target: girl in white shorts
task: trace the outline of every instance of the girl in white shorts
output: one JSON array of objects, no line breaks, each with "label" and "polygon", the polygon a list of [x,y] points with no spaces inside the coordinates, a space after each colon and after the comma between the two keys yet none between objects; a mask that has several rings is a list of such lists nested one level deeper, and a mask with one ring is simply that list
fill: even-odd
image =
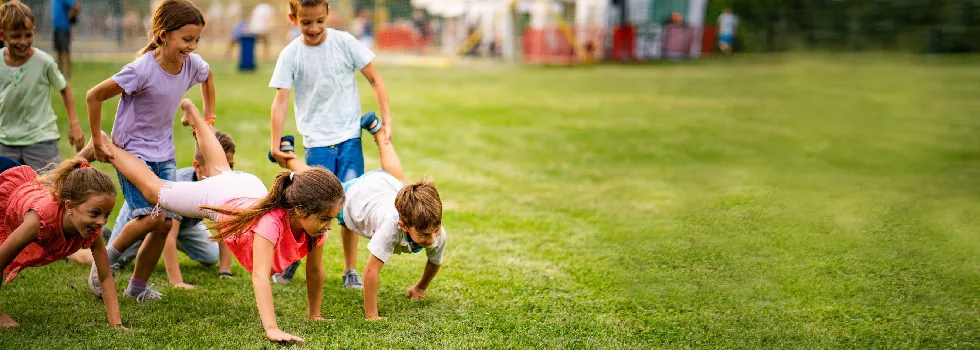
[{"label": "girl in white shorts", "polygon": [[[274,341],[303,341],[300,337],[286,333],[278,328],[271,293],[271,274],[309,255],[307,263],[308,320],[325,320],[320,314],[323,287],[322,245],[333,220],[339,213],[344,198],[342,186],[336,176],[322,168],[312,168],[294,172],[284,171],[278,174],[270,192],[255,175],[231,170],[224,152],[211,129],[196,133],[198,144],[207,165],[206,178],[196,182],[173,182],[161,180],[138,158],[112,144],[103,132],[103,138],[110,151],[108,155],[113,166],[136,186],[149,202],[154,203],[160,208],[188,217],[211,219],[214,223],[211,228],[217,231],[212,240],[223,240],[242,265],[252,273],[258,311],[267,337]],[[193,127],[211,128],[189,99],[181,102],[185,121]],[[90,159],[94,158],[94,150],[91,142],[80,155]]]}]

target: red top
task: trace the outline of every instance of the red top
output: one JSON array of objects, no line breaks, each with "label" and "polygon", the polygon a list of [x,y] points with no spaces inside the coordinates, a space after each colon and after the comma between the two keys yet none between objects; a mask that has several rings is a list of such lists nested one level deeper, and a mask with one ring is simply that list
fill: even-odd
[{"label": "red top", "polygon": [[[309,254],[310,248],[309,242],[312,238],[304,231],[297,236],[292,233],[287,212],[282,209],[275,209],[258,219],[251,229],[238,236],[229,236],[225,241],[228,247],[237,258],[243,267],[252,273],[253,259],[253,239],[266,239],[274,244],[273,269],[274,273],[280,273],[294,262],[300,260]],[[325,241],[326,233],[315,242],[316,246],[321,246]],[[255,201],[253,200],[246,204],[239,200],[237,207],[246,207]]]},{"label": "red top", "polygon": [[42,266],[61,259],[83,248],[90,248],[98,236],[83,237],[79,234],[65,234],[62,229],[62,218],[64,210],[54,199],[46,186],[36,181],[38,174],[28,166],[19,166],[0,173],[0,213],[2,213],[2,226],[0,226],[0,245],[23,223],[25,214],[32,210],[40,216],[41,226],[38,230],[37,239],[27,245],[4,270],[7,277],[4,283],[8,283],[25,267]]}]

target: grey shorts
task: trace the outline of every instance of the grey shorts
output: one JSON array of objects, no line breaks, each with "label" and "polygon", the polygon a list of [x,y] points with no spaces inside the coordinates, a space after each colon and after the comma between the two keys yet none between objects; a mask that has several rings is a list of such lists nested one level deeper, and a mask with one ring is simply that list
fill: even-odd
[{"label": "grey shorts", "polygon": [[0,156],[7,157],[12,159],[22,164],[27,165],[39,172],[46,166],[51,163],[58,163],[62,161],[62,157],[58,145],[58,140],[49,140],[26,146],[11,146],[0,144]]},{"label": "grey shorts", "polygon": [[53,38],[54,50],[59,53],[70,53],[71,41],[71,34],[70,30],[55,30]]}]

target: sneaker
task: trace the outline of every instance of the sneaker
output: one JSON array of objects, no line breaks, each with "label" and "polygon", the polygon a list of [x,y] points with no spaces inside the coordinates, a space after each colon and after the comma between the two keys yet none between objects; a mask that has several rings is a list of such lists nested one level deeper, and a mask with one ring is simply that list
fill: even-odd
[{"label": "sneaker", "polygon": [[[295,137],[292,135],[286,135],[281,137],[280,146],[280,151],[285,152],[295,152]],[[276,161],[272,156],[271,152],[268,152],[267,156],[271,163],[276,163]],[[281,144],[283,143],[288,143],[285,145]]]},{"label": "sneaker", "polygon": [[131,293],[128,287],[125,293],[125,296],[130,297],[135,297],[137,302],[142,302],[154,300],[160,300],[164,295],[158,291],[153,288],[155,284],[150,284],[149,286],[140,292],[136,293]]},{"label": "sneaker", "polygon": [[289,284],[292,280],[285,278],[281,273],[277,273],[273,275],[271,279],[274,284]]},{"label": "sneaker", "polygon": [[[366,130],[373,135],[382,129],[383,126],[381,121],[376,115],[373,111],[369,111],[361,117],[361,128]],[[371,124],[375,124],[372,129]]]},{"label": "sneaker", "polygon": [[[93,263],[88,281],[90,289],[97,298],[102,298],[103,291],[102,289],[101,282],[98,275],[97,265]],[[116,274],[116,272],[120,269],[120,265],[118,263],[110,265],[110,270],[114,278]]]},{"label": "sneaker", "polygon": [[360,276],[355,269],[348,269],[342,277],[343,284],[345,288],[356,289],[363,289],[363,284]]}]

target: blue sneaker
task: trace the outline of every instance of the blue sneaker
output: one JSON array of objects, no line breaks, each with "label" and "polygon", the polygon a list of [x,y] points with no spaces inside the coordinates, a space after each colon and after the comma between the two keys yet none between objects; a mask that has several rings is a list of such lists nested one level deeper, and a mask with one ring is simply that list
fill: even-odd
[{"label": "blue sneaker", "polygon": [[[373,111],[369,111],[362,116],[360,125],[363,129],[367,130],[370,134],[374,135],[382,129],[382,123],[380,119],[376,115]],[[372,123],[376,124],[372,129],[371,127]],[[377,123],[373,122],[377,121]]]},{"label": "blue sneaker", "polygon": [[[295,140],[294,136],[290,135],[286,135],[281,137],[281,142],[288,142],[288,145],[280,145],[280,151],[285,152],[294,152],[295,150],[294,143],[295,145]],[[272,152],[268,152],[268,158],[272,163],[276,163],[276,162],[271,153]]]}]

